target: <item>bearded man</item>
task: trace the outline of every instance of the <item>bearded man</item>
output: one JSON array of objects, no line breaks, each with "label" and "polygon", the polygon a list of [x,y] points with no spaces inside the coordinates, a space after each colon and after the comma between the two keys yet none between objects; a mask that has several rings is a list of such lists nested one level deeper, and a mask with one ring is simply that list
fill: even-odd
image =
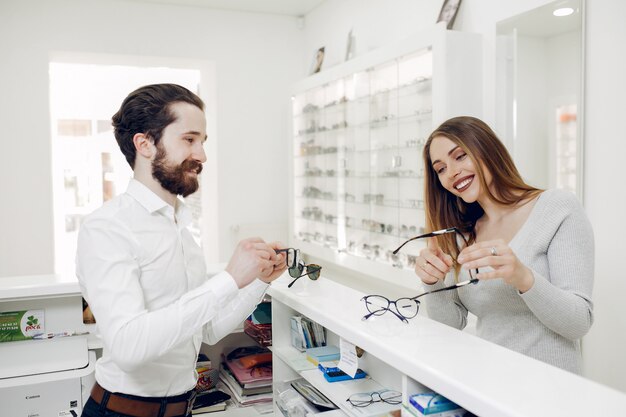
[{"label": "bearded man", "polygon": [[207,158],[203,146],[207,138],[204,104],[198,96],[185,88],[174,84],[157,84],[142,87],[129,94],[113,118],[114,134],[121,150],[134,172],[126,192],[116,197],[85,218],[79,233],[76,265],[81,290],[96,319],[96,330],[103,342],[102,357],[97,360],[95,375],[96,383],[81,415],[90,417],[111,416],[161,417],[190,416],[196,382],[195,364],[202,342],[214,344],[241,324],[261,300],[269,284],[286,270],[285,256],[274,251],[282,246],[277,242],[269,244],[258,238],[246,239],[238,244],[225,270],[209,279],[201,250],[187,228],[191,221],[191,215],[180,198],[194,193],[199,187],[198,177]]}]

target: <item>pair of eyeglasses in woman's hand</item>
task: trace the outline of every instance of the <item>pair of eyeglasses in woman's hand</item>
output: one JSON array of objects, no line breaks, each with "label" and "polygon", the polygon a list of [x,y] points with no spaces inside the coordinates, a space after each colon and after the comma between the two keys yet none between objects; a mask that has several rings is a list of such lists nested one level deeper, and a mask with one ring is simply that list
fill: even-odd
[{"label": "pair of eyeglasses in woman's hand", "polygon": [[[364,321],[373,316],[379,316],[389,311],[401,320],[406,323],[418,314],[420,303],[419,298],[425,295],[450,290],[479,282],[470,268],[468,271],[470,279],[465,281],[459,282],[453,285],[425,292],[413,297],[400,298],[396,300],[390,300],[381,295],[369,295],[362,298],[369,313],[362,317]],[[400,245],[392,254],[396,254],[408,243],[418,239],[434,237],[445,234],[454,233],[458,235],[464,242],[467,248],[468,242],[461,230],[455,227],[452,227],[420,235],[409,239]],[[476,268],[475,273],[480,272]]]},{"label": "pair of eyeglasses in woman's hand", "polygon": [[286,248],[284,249],[276,249],[275,253],[285,253],[285,257],[289,275],[295,279],[288,285],[288,289],[300,278],[307,276],[312,280],[316,280],[320,277],[321,271],[321,266],[314,264],[305,264],[305,263],[300,256],[300,249]]}]

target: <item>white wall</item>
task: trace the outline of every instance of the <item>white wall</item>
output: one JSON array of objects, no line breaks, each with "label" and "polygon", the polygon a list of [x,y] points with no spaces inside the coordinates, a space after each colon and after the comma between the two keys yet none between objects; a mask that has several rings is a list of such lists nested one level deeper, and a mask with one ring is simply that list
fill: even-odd
[{"label": "white wall", "polygon": [[[356,40],[356,54],[358,55],[413,34],[436,22],[443,1],[431,0],[328,0],[306,15],[304,33],[304,50],[307,69],[314,53],[320,46],[325,46],[325,61],[323,69],[341,62],[344,58],[348,32],[352,27]],[[550,2],[547,0],[463,0],[455,20],[454,30],[483,34],[483,57],[484,79],[491,82],[484,82],[484,120],[492,124],[495,119],[495,87],[493,81],[495,77],[495,68],[496,22]]]},{"label": "white wall", "polygon": [[[619,0],[587,1],[587,18],[585,127],[585,187],[584,202],[595,231],[596,259],[594,300],[595,306],[595,322],[583,345],[586,375],[595,380],[626,392],[626,302],[626,280],[619,261],[623,256],[623,241],[626,230],[624,215],[626,200],[622,187],[618,186],[624,163],[622,155],[626,154],[626,142],[621,124],[626,96],[626,57],[621,46],[626,40],[626,29],[621,18],[626,14],[626,2]],[[424,26],[435,22],[442,2],[430,0],[328,0],[306,16],[305,35],[305,58],[312,59],[314,51],[321,46],[326,46],[326,67],[343,61],[347,34],[352,27],[357,39],[357,55],[407,36]],[[495,120],[495,68],[496,22],[545,4],[550,0],[463,0],[455,24],[455,30],[481,33],[483,37],[484,55],[484,98],[483,119],[493,125]]]},{"label": "white wall", "polygon": [[517,43],[518,68],[516,83],[516,101],[517,105],[516,136],[514,140],[510,142],[509,149],[521,174],[528,183],[540,188],[548,188],[548,169],[549,135],[547,119],[548,109],[548,81],[547,76],[550,63],[547,56],[547,46],[542,39],[533,37],[519,36]]},{"label": "white wall", "polygon": [[585,205],[594,228],[596,248],[596,257],[594,299],[596,320],[584,344],[587,374],[592,378],[626,392],[626,279],[623,265],[626,230],[626,196],[622,182],[625,163],[623,157],[626,153],[626,141],[623,125],[626,94],[626,56],[623,52],[623,46],[626,40],[626,29],[622,17],[626,15],[626,2],[615,0],[601,2],[587,0],[587,19],[585,109],[585,166],[584,185]]},{"label": "white wall", "polygon": [[298,73],[301,54],[302,33],[293,17],[229,12],[197,8],[167,6],[137,2],[58,0],[50,1],[9,0],[0,2],[0,146],[0,189],[3,195],[0,210],[0,276],[53,273],[53,222],[51,185],[50,124],[48,98],[48,59],[56,51],[191,58],[215,62],[217,81],[217,127],[220,260],[226,260],[231,252],[231,225],[285,222],[287,214],[287,164],[276,164],[277,155],[286,154],[289,86],[303,74]]}]

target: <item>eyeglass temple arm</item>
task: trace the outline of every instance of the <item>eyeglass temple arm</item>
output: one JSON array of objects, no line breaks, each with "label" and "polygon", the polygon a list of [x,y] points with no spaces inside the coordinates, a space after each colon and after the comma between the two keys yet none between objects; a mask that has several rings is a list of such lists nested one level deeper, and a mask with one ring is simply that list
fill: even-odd
[{"label": "eyeglass temple arm", "polygon": [[374,311],[376,312],[371,312],[362,317],[363,322],[364,321],[368,319],[373,315],[375,315],[375,313],[377,313],[382,310],[388,311],[392,313],[402,321],[406,323],[408,323],[408,320],[404,317],[395,312],[389,308],[385,308],[387,309],[381,309]]},{"label": "eyeglass temple arm", "polygon": [[392,252],[393,254],[397,254],[401,249],[404,246],[408,243],[414,240],[425,238],[432,237],[448,233],[457,232],[458,229],[455,227],[451,227],[453,228],[449,228],[436,231],[417,236],[410,239],[406,241],[399,247]]},{"label": "eyeglass temple arm", "polygon": [[[477,283],[480,280],[477,278],[472,278],[472,279],[460,282],[454,285],[425,292],[416,296],[410,299],[414,300],[428,294],[431,294],[444,291],[455,289],[471,284]],[[478,270],[475,271],[478,273]]]},{"label": "eyeglass temple arm", "polygon": [[288,284],[288,288],[291,288],[294,283],[299,279],[303,277],[305,275],[300,275],[302,276],[297,277],[292,280],[290,284]]}]

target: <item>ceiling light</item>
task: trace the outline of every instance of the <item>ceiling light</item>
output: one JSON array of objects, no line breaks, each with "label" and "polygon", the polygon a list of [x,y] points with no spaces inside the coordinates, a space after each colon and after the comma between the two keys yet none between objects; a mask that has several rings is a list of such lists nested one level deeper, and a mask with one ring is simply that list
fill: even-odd
[{"label": "ceiling light", "polygon": [[567,16],[571,15],[574,11],[574,9],[570,7],[563,7],[565,8],[560,8],[553,11],[553,15],[559,17]]}]

